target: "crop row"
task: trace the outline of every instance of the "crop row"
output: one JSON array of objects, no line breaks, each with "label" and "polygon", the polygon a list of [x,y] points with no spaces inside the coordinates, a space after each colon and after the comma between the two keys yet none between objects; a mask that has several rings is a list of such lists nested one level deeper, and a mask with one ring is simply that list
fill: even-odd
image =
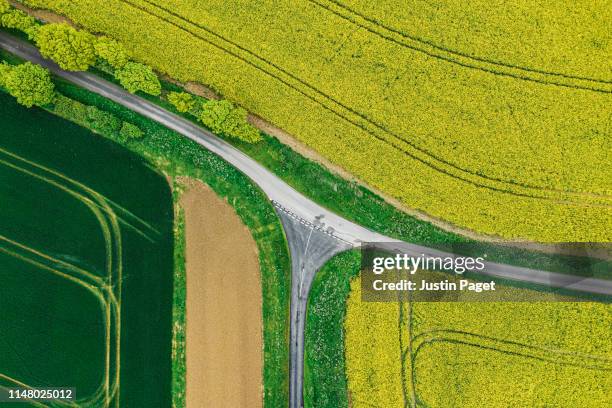
[{"label": "crop row", "polygon": [[[91,1],[55,2],[28,0],[29,4],[56,9],[96,32],[105,32],[122,41],[137,58],[180,80],[194,80],[212,85],[224,95],[282,127],[308,145],[378,189],[412,207],[461,226],[489,234],[544,240],[610,240],[610,233],[603,226],[612,219],[609,208],[611,171],[606,159],[609,149],[607,108],[610,96],[579,90],[567,90],[503,78],[483,72],[451,66],[387,42],[367,32],[355,31],[353,25],[306,6],[300,7],[265,3],[238,8],[234,16],[212,1],[203,9],[186,0],[178,1],[172,15],[159,9],[158,5],[138,0],[96,2],[96,13],[91,13]],[[274,10],[274,21],[270,21],[264,11]],[[299,30],[303,24],[318,30]]]},{"label": "crop row", "polygon": [[[526,303],[413,303],[412,337],[413,345],[413,375],[416,392],[420,400],[431,406],[457,405],[462,406],[532,406],[536,405],[559,406],[571,405],[575,402],[585,406],[601,406],[604,400],[612,357],[612,338],[608,329],[612,323],[609,304],[559,302],[552,296],[549,302]],[[443,383],[446,389],[461,389],[461,392],[435,393]],[[529,298],[529,289],[512,289]],[[486,395],[479,391],[486,388],[490,390]]]},{"label": "crop row", "polygon": [[496,66],[507,67],[526,74],[542,74],[554,80],[565,78],[583,80],[587,83],[604,85],[612,83],[609,55],[612,50],[612,44],[606,41],[609,16],[606,3],[581,0],[566,4],[541,3],[536,6],[528,0],[511,0],[500,3],[493,9],[487,0],[476,0],[469,3],[453,0],[437,3],[417,2],[406,8],[402,0],[389,0],[375,3],[356,0],[309,0],[352,19],[370,23],[428,49],[434,48],[448,55],[463,57],[476,63],[483,62]]},{"label": "crop row", "polygon": [[612,81],[605,81],[523,67],[505,63],[497,62],[485,58],[473,57],[466,53],[454,51],[444,47],[436,45],[429,41],[423,40],[387,26],[355,11],[335,0],[309,0],[310,3],[315,4],[349,21],[370,32],[397,44],[425,54],[431,57],[462,66],[480,70],[497,75],[530,81],[543,84],[547,84],[606,93],[612,93]]},{"label": "crop row", "polygon": [[[451,406],[604,406],[612,379],[609,375],[612,365],[611,305],[601,303],[563,302],[551,295],[551,301],[534,303],[412,303],[399,310],[398,303],[375,303],[361,302],[360,278],[351,281],[351,290],[347,302],[345,353],[349,391],[357,402],[355,406],[394,406],[403,394],[408,406],[446,407]],[[530,298],[530,290],[514,288],[521,295]],[[409,337],[408,344],[403,345],[401,340]],[[386,381],[386,387],[379,385],[378,381]],[[377,393],[374,398],[370,386]],[[402,374],[396,373],[401,365]],[[409,315],[408,322],[402,315]]]},{"label": "crop row", "polygon": [[545,406],[568,407],[576,406],[593,408],[607,406],[608,390],[612,384],[608,372],[594,370],[542,361],[515,355],[503,354],[496,351],[458,344],[437,342],[429,345],[426,351],[418,356],[415,363],[417,373],[416,380],[416,390],[422,405],[436,408],[455,406],[470,408],[485,407],[524,407]]},{"label": "crop row", "polygon": [[351,290],[346,306],[347,310],[344,328],[346,335],[345,345],[346,371],[352,403],[355,408],[368,406],[372,403],[391,408],[405,406],[405,393],[403,384],[402,353],[402,345],[400,339],[400,314],[401,306],[397,303],[366,303],[361,300],[361,280],[357,278],[351,281]]},{"label": "crop row", "polygon": [[[127,4],[177,27],[250,65],[303,95],[327,110],[337,115],[349,123],[360,128],[405,154],[411,159],[419,161],[435,170],[480,187],[501,191],[512,194],[570,201],[580,203],[594,203],[612,206],[612,193],[604,194],[600,197],[596,194],[585,194],[572,190],[564,190],[559,188],[533,185],[528,182],[522,182],[502,177],[492,177],[454,164],[452,160],[437,157],[408,138],[396,133],[383,123],[373,120],[365,114],[354,109],[271,61],[264,58],[226,37],[170,10],[162,5],[149,0],[120,0]],[[612,93],[612,88],[605,92]]]}]

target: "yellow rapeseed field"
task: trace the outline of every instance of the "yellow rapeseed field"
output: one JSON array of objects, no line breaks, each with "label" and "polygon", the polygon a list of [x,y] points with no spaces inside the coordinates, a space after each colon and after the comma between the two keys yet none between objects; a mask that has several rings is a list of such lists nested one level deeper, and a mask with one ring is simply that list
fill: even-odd
[{"label": "yellow rapeseed field", "polygon": [[518,0],[485,4],[483,0],[472,3],[449,2],[436,14],[423,2],[410,7],[393,0],[380,2],[312,0],[297,3],[292,1],[250,0],[228,8],[225,1],[174,0],[171,6],[160,0],[22,0],[27,4],[59,11],[92,31],[105,33],[123,42],[135,57],[180,80],[194,80],[210,85],[225,96],[290,132],[301,141],[371,185],[412,208],[481,233],[549,241],[610,241],[612,232],[612,123],[612,44],[606,22],[606,2],[539,3]]},{"label": "yellow rapeseed field", "polygon": [[[501,303],[415,303],[404,305],[405,319],[399,320],[397,303],[367,303],[360,300],[360,281],[358,277],[351,283],[351,293],[347,303],[346,332],[346,362],[349,390],[356,400],[376,401],[374,406],[387,407],[397,403],[397,392],[384,399],[367,399],[369,392],[367,379],[385,376],[389,382],[403,378],[404,392],[408,406],[449,407],[484,407],[568,406],[597,407],[606,406],[612,381],[612,332],[612,305],[597,303],[555,302],[551,294],[549,302]],[[534,298],[528,289],[513,289],[518,297],[525,299]],[[399,364],[404,371],[403,376],[396,373]],[[404,350],[403,359],[397,352],[398,348]],[[545,296],[539,293],[538,298],[544,300]],[[398,345],[397,338],[402,339],[402,345]]]},{"label": "yellow rapeseed field", "polygon": [[[612,379],[610,372],[612,368],[612,306],[598,303],[541,302],[531,303],[414,303],[411,330],[415,392],[419,399],[431,407],[459,406],[464,407],[568,406],[599,407],[607,405]],[[443,389],[461,392],[439,392]]]},{"label": "yellow rapeseed field", "polygon": [[[566,8],[552,2],[535,2],[531,0],[472,0],[468,2],[457,0],[447,0],[440,2],[389,0],[375,2],[359,0],[313,0],[322,6],[330,8],[347,18],[351,18],[364,25],[369,23],[382,33],[394,32],[397,37],[416,45],[419,41],[442,51],[446,51],[446,55],[458,58],[460,54],[495,64],[497,70],[505,69],[500,63],[511,65],[515,74],[536,75],[540,70],[559,81],[563,81],[561,74],[577,78],[590,78],[605,81],[612,81],[611,36],[609,29],[612,14],[608,0],[576,1]],[[471,63],[479,63],[472,59]]]},{"label": "yellow rapeseed field", "polygon": [[403,347],[400,337],[399,323],[401,318],[399,305],[392,303],[361,303],[361,296],[360,279],[354,279],[351,283],[351,291],[347,303],[347,314],[345,322],[345,349],[347,378],[349,382],[350,399],[354,408],[369,407],[374,403],[379,402],[381,407],[392,408],[404,408],[404,402],[402,382],[402,364],[401,355]]}]

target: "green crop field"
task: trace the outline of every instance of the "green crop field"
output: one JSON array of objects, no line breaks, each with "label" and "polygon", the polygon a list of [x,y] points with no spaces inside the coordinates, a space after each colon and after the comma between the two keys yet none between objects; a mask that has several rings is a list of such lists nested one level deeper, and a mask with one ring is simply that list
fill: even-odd
[{"label": "green crop field", "polygon": [[[0,287],[0,309],[4,318],[0,334],[0,386],[53,387],[75,387],[78,406],[90,407],[138,406],[168,406],[170,402],[170,366],[172,287],[172,201],[167,181],[136,156],[78,126],[38,109],[29,110],[16,104],[11,96],[0,92],[2,127],[0,142]],[[67,406],[55,401],[51,406]]]},{"label": "green crop field", "polygon": [[488,234],[551,241],[609,241],[612,218],[612,168],[609,164],[612,94],[609,53],[612,42],[606,29],[606,3],[577,2],[569,5],[537,4],[517,1],[483,7],[479,1],[465,8],[458,2],[447,3],[434,18],[429,5],[399,6],[393,1],[377,2],[376,11],[362,1],[341,3],[331,0],[242,2],[239,7],[228,7],[221,1],[176,0],[171,9],[160,0],[23,0],[26,4],[54,9],[95,32],[107,33],[124,43],[135,57],[178,79],[202,82],[284,129],[326,157],[407,206],[465,228]]},{"label": "green crop field", "polygon": [[324,5],[345,16],[375,28],[381,33],[391,33],[406,42],[423,47],[427,46],[440,53],[468,64],[514,74],[523,77],[570,84],[574,80],[584,80],[586,86],[612,81],[612,64],[610,60],[610,34],[608,29],[610,14],[605,1],[575,2],[569,7],[554,7],[551,3],[526,0],[510,0],[502,1],[474,0],[467,3],[455,0],[434,3],[430,2],[410,1],[408,8],[406,1],[388,0],[381,2],[369,2],[358,0],[314,0],[319,4]]}]

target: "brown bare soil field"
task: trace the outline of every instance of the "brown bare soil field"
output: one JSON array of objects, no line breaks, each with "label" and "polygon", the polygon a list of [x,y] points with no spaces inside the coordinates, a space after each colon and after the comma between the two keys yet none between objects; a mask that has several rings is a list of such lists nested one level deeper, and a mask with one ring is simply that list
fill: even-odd
[{"label": "brown bare soil field", "polygon": [[227,407],[262,407],[262,371],[263,357],[262,334],[262,301],[258,257],[256,245],[248,230],[243,224],[230,205],[219,198],[208,186],[190,179],[181,200],[185,215],[186,251],[186,408]]}]

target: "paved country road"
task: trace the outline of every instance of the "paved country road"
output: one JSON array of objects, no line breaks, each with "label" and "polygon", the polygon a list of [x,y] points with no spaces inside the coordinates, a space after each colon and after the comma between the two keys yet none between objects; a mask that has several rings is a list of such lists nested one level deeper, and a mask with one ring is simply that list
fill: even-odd
[{"label": "paved country road", "polygon": [[[293,220],[299,220],[291,227],[315,230],[319,245],[331,235],[345,247],[358,247],[364,242],[392,242],[392,247],[413,255],[453,256],[452,254],[425,247],[399,241],[379,234],[345,219],[315,203],[291,187],[267,169],[240,151],[199,126],[127,91],[95,75],[88,73],[63,71],[53,63],[43,59],[33,46],[6,33],[0,32],[0,47],[22,58],[49,68],[54,74],[88,90],[92,91],[145,116],[193,140],[221,157],[241,171],[260,187],[281,212]],[[303,370],[304,316],[311,282],[318,267],[304,267],[305,263],[293,262],[292,270],[291,359],[290,404],[292,408],[302,406]],[[612,295],[612,281],[574,276],[496,263],[487,263],[486,274],[491,276],[599,294]],[[292,258],[308,258],[307,248],[298,254],[292,249]],[[322,263],[320,258],[315,264]],[[284,222],[285,230],[288,224]]]}]

